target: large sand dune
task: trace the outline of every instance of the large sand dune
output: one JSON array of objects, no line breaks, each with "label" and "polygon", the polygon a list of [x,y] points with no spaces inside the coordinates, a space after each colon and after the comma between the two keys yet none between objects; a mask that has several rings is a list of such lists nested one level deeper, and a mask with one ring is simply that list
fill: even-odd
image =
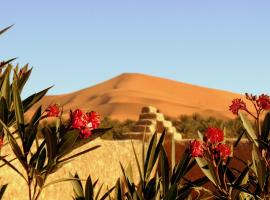
[{"label": "large sand dune", "polygon": [[155,77],[141,74],[123,74],[109,80],[88,88],[72,93],[63,95],[47,96],[40,102],[45,106],[54,103],[58,103],[64,106],[65,110],[80,108],[84,110],[95,110],[99,112],[104,116],[109,116],[113,118],[121,120],[129,118],[130,119],[137,119],[141,108],[144,106],[152,105],[160,109],[161,112],[171,117],[176,117],[182,114],[188,114],[199,113],[205,116],[214,116],[220,118],[231,118],[234,116],[228,111],[228,107],[230,104],[232,99],[240,96],[239,94],[187,84],[162,78]]}]

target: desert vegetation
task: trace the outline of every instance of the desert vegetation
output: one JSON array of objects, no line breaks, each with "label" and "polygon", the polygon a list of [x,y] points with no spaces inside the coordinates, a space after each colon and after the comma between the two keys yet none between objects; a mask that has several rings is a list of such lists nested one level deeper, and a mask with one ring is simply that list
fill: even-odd
[{"label": "desert vegetation", "polygon": [[[180,117],[173,122],[186,138],[193,138],[181,153],[180,160],[173,157],[177,149],[173,141],[171,141],[170,155],[166,146],[166,131],[161,134],[154,133],[149,140],[144,136],[141,145],[141,156],[137,152],[132,140],[131,142],[135,166],[124,167],[121,161],[118,165],[122,172],[116,182],[104,191],[100,185],[97,189],[98,179],[93,179],[91,175],[84,177],[79,177],[80,168],[74,165],[78,174],[68,174],[59,180],[49,181],[52,174],[62,170],[64,166],[81,156],[103,147],[98,145],[82,150],[85,145],[101,137],[105,139],[121,139],[123,132],[130,131],[130,127],[134,126],[134,121],[129,120],[122,122],[105,118],[101,119],[99,113],[90,110],[85,113],[79,108],[70,111],[68,118],[63,118],[63,108],[57,104],[52,104],[47,107],[38,106],[30,118],[26,119],[25,113],[42,99],[50,88],[40,91],[22,100],[21,93],[32,71],[27,66],[21,67],[11,65],[14,58],[0,63],[1,74],[0,79],[0,167],[6,167],[15,172],[23,181],[27,189],[28,199],[33,200],[41,199],[43,191],[51,185],[64,183],[68,181],[73,187],[73,199],[80,200],[84,199],[143,200],[161,199],[165,200],[184,199],[222,199],[227,200],[250,199],[261,199],[266,200],[270,198],[270,142],[269,138],[270,130],[270,96],[263,94],[258,96],[246,94],[245,101],[239,98],[233,99],[228,109],[233,114],[239,118],[235,120],[220,120],[213,118],[204,118],[198,115]],[[234,152],[244,137],[248,140],[252,150],[250,154],[250,161],[235,156]],[[5,184],[0,187],[0,198],[12,199],[12,197],[5,197],[5,191],[9,184]],[[228,136],[238,137],[233,144],[226,140]],[[12,154],[3,153],[4,146],[11,149]],[[199,170],[202,176],[196,177],[189,175]],[[1,35],[11,27],[7,27],[0,32]],[[236,160],[241,162],[241,166],[233,164]],[[50,124],[42,121],[53,119]],[[110,168],[109,163],[103,168]],[[254,107],[248,107],[246,102]],[[18,162],[19,166],[15,165],[14,161]],[[133,176],[138,173],[137,179]]]}]

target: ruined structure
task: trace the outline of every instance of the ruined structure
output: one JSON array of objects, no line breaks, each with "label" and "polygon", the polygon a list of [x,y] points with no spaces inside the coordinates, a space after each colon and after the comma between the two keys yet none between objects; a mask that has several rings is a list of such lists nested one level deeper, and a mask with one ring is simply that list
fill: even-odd
[{"label": "ruined structure", "polygon": [[175,140],[181,140],[182,138],[181,134],[177,132],[176,128],[173,126],[171,121],[165,120],[164,115],[160,113],[158,109],[152,106],[147,106],[149,107],[143,107],[139,116],[139,119],[134,127],[132,131],[135,133],[141,133],[145,132],[147,135],[151,135],[156,132],[158,133],[162,133],[164,129],[166,132],[166,138],[170,138],[174,137]]}]

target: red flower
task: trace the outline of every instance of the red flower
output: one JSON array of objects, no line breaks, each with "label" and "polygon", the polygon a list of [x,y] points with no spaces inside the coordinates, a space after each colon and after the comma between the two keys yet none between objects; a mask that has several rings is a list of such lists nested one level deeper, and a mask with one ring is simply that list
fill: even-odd
[{"label": "red flower", "polygon": [[200,141],[196,140],[193,140],[191,143],[191,156],[194,157],[199,157],[203,156],[204,152],[203,145]]},{"label": "red flower", "polygon": [[73,112],[71,112],[71,114],[72,128],[77,129],[79,129],[81,134],[80,137],[83,138],[87,138],[91,135],[91,131],[94,129],[98,128],[100,124],[100,115],[97,113],[93,111],[86,113],[83,112],[79,109],[78,109]]},{"label": "red flower", "polygon": [[257,106],[262,110],[269,110],[270,108],[270,97],[267,95],[264,94],[260,95],[258,99],[256,101]]},{"label": "red flower", "polygon": [[91,133],[91,129],[87,128],[83,128],[85,129],[82,129],[80,133],[81,133],[80,136],[82,138],[89,138],[87,137],[91,136],[92,132]]},{"label": "red flower", "polygon": [[229,107],[229,109],[233,114],[238,115],[239,110],[245,110],[247,109],[246,106],[245,102],[242,100],[238,98],[234,99],[233,99],[232,103]]},{"label": "red flower", "polygon": [[205,133],[205,137],[206,141],[208,141],[212,143],[215,143],[222,142],[224,138],[224,134],[222,130],[217,128],[208,128]]},{"label": "red flower", "polygon": [[61,111],[58,104],[53,104],[55,105],[51,105],[45,110],[46,114],[46,117],[59,117],[61,115]]},{"label": "red flower", "polygon": [[100,123],[100,114],[94,111],[92,111],[87,113],[86,114],[88,119],[87,121],[89,122],[88,126],[90,126],[94,129],[97,129],[99,127]]},{"label": "red flower", "polygon": [[218,156],[222,159],[226,159],[227,157],[231,155],[231,148],[225,144],[221,144],[220,142],[216,148],[217,153],[218,151]]},{"label": "red flower", "polygon": [[87,120],[86,116],[80,109],[76,109],[75,111],[71,113],[72,125],[73,128],[76,129],[80,129],[84,128],[87,124]]}]

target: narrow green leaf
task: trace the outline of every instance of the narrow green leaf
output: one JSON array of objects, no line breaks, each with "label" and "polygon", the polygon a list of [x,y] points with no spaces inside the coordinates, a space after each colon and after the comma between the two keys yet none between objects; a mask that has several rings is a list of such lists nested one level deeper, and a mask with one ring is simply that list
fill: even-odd
[{"label": "narrow green leaf", "polygon": [[0,155],[0,160],[1,160],[8,166],[21,176],[26,182],[27,183],[28,182],[26,178],[24,176],[15,166],[11,164],[11,162],[6,160],[6,159],[1,156]]},{"label": "narrow green leaf", "polygon": [[265,183],[267,174],[266,171],[266,165],[265,160],[262,159],[259,152],[258,148],[254,145],[253,146],[252,152],[253,166],[255,167],[253,167],[258,179],[259,184],[262,190],[263,190]]},{"label": "narrow green leaf", "polygon": [[177,186],[175,183],[166,194],[163,200],[172,200],[176,199],[177,195]]},{"label": "narrow green leaf", "polygon": [[146,180],[150,174],[150,171],[153,169],[150,167],[154,165],[151,162],[153,161],[155,150],[157,139],[157,133],[155,133],[152,137],[149,144],[146,157],[145,161],[144,170],[144,176]]},{"label": "narrow green leaf", "polygon": [[18,89],[16,80],[13,84],[13,97],[15,113],[16,118],[17,126],[19,130],[20,135],[23,142],[23,145],[25,145],[24,142],[25,142],[24,133],[24,111],[23,106]]},{"label": "narrow green leaf", "polygon": [[259,145],[257,139],[258,141],[258,139],[254,130],[251,123],[250,122],[247,118],[245,114],[244,113],[240,111],[239,114],[240,117],[242,121],[244,128],[246,129],[248,138],[258,147]]},{"label": "narrow green leaf", "polygon": [[139,173],[141,183],[142,181],[143,183],[143,179],[144,180],[142,176],[142,172],[141,167],[139,162],[138,157],[135,150],[134,145],[132,139],[131,141],[132,147],[136,162]]},{"label": "narrow green leaf", "polygon": [[116,183],[115,189],[115,193],[114,200],[122,200],[122,195],[121,186],[120,179],[119,177]]},{"label": "narrow green leaf", "polygon": [[91,177],[92,176],[88,176],[85,187],[85,200],[93,200],[94,196],[94,191],[92,182]]},{"label": "narrow green leaf", "polygon": [[[74,183],[79,183],[77,182],[81,179],[77,178],[72,177],[68,178],[62,178],[51,182],[43,186],[43,188],[45,188],[52,185],[59,183],[65,182],[67,181],[71,181],[73,186],[73,190],[74,188],[73,182]],[[82,194],[82,196],[79,197],[83,197],[85,195],[83,195],[83,189],[82,188],[78,190],[78,191],[82,192],[82,193],[79,194]],[[78,186],[77,184],[74,185]],[[78,189],[77,187],[76,189]]]},{"label": "narrow green leaf", "polygon": [[98,198],[101,192],[103,185],[104,184],[102,184],[99,189],[95,198],[95,200],[98,200]]},{"label": "narrow green leaf", "polygon": [[25,138],[26,142],[25,149],[27,155],[30,150],[36,137],[38,130],[39,121],[41,116],[41,105],[36,111],[31,120],[27,128],[26,127],[26,131]]},{"label": "narrow green leaf", "polygon": [[1,30],[0,31],[0,35],[7,31],[8,30],[12,27],[14,26],[12,25],[9,26]]},{"label": "narrow green leaf", "polygon": [[190,153],[188,147],[184,152],[181,159],[174,169],[173,172],[171,179],[171,184],[174,185],[172,184],[177,184],[184,175],[184,174],[186,171],[191,158]]},{"label": "narrow green leaf", "polygon": [[48,158],[49,162],[52,162],[54,159],[56,155],[57,139],[56,135],[53,133],[49,127],[45,127],[42,131],[42,133],[45,139],[47,150]]},{"label": "narrow green leaf", "polygon": [[60,163],[65,162],[69,160],[77,157],[84,154],[94,150],[100,147],[101,147],[101,145],[97,145],[95,146],[90,148],[78,153],[71,156],[58,161],[58,163]]},{"label": "narrow green leaf", "polygon": [[162,146],[161,151],[160,163],[161,171],[161,181],[163,189],[165,193],[168,191],[170,185],[169,178],[170,180],[169,173],[170,171],[168,158],[164,148]]},{"label": "narrow green leaf", "polygon": [[59,158],[63,156],[67,153],[72,151],[73,149],[73,145],[74,145],[76,141],[79,136],[79,134],[78,130],[73,130],[71,131],[67,131],[69,132],[65,133],[64,138],[63,136],[62,140],[58,146],[57,156],[59,157]]},{"label": "narrow green leaf", "polygon": [[115,188],[116,187],[113,187],[109,189],[100,199],[101,200],[105,200]]},{"label": "narrow green leaf", "polygon": [[263,122],[261,133],[261,139],[265,142],[269,141],[268,140],[268,139],[270,132],[270,112],[268,112],[265,117],[264,121]]},{"label": "narrow green leaf", "polygon": [[11,97],[10,92],[10,74],[12,67],[13,66],[9,65],[8,66],[5,71],[4,74],[4,79],[1,89],[1,95],[0,97],[5,99],[8,106],[9,104],[10,106],[10,95]]},{"label": "narrow green leaf", "polygon": [[46,150],[44,147],[43,149],[38,157],[37,162],[37,171],[41,173],[45,163],[46,159]]},{"label": "narrow green leaf", "polygon": [[5,191],[7,187],[7,184],[3,185],[1,185],[0,188],[0,200],[2,199]]},{"label": "narrow green leaf", "polygon": [[0,65],[0,69],[11,62],[17,59],[18,58],[13,58],[11,59],[10,59],[6,61],[1,62]]},{"label": "narrow green leaf", "polygon": [[212,167],[205,159],[198,157],[195,158],[197,163],[206,177],[208,177],[211,182],[215,185],[219,185],[218,179],[217,178]]}]

